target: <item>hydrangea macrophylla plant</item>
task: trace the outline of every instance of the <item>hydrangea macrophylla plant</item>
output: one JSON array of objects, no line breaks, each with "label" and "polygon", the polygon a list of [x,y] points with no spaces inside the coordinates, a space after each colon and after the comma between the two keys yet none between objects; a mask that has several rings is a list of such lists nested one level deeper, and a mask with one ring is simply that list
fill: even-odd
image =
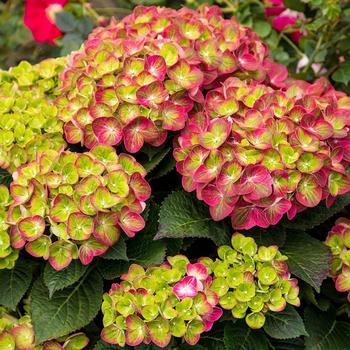
[{"label": "hydrangea macrophylla plant", "polygon": [[26,315],[18,319],[10,313],[4,308],[0,306],[0,349],[7,350],[80,350],[85,348],[89,342],[89,338],[83,333],[77,333],[67,337],[61,338],[58,340],[52,340],[45,342],[42,344],[36,344],[34,330],[32,326],[30,316]]},{"label": "hydrangea macrophylla plant", "polygon": [[166,8],[140,6],[121,21],[113,21],[108,27],[95,29],[81,49],[71,55],[68,66],[61,75],[62,84],[61,88],[62,94],[58,98],[59,118],[65,122],[64,131],[68,143],[80,143],[89,148],[97,144],[115,146],[123,141],[128,152],[135,153],[146,143],[157,146],[164,142],[168,131],[175,131],[183,128],[188,117],[188,112],[193,109],[194,103],[204,103],[203,91],[219,85],[223,78],[230,74],[243,79],[253,79],[274,86],[284,86],[288,73],[284,66],[274,63],[267,58],[268,50],[266,46],[251,29],[240,26],[235,19],[223,19],[220,8],[203,6],[197,11],[184,8],[178,11]]},{"label": "hydrangea macrophylla plant", "polygon": [[65,142],[62,136],[63,132],[62,123],[57,117],[57,109],[52,103],[56,88],[58,84],[58,74],[62,70],[65,59],[60,58],[58,59],[47,59],[34,66],[25,61],[7,71],[0,71],[0,167],[8,170],[12,172],[19,166],[28,161],[35,159],[37,152],[49,149],[54,149],[58,150]]},{"label": "hydrangea macrophylla plant", "polygon": [[150,196],[150,187],[144,178],[146,171],[134,158],[126,154],[117,155],[115,149],[109,146],[100,145],[85,153],[75,153],[67,151],[48,151],[38,155],[37,159],[20,167],[13,174],[13,181],[9,188],[14,201],[9,210],[7,220],[11,227],[10,233],[12,248],[25,248],[31,256],[47,259],[54,269],[60,270],[68,266],[72,260],[79,258],[84,265],[89,264],[94,257],[103,254],[118,241],[122,231],[131,238],[144,227],[144,221],[141,215],[145,207],[145,202]]},{"label": "hydrangea macrophylla plant", "polygon": [[211,281],[206,267],[200,263],[191,264],[185,256],[179,255],[167,258],[167,262],[157,267],[151,267],[146,270],[139,265],[131,265],[127,274],[121,276],[121,283],[114,283],[109,293],[105,293],[102,307],[104,327],[101,334],[102,339],[106,342],[124,347],[125,345],[136,346],[142,343],[148,344],[152,342],[160,347],[166,347],[173,337],[182,337],[189,345],[195,345],[199,340],[201,334],[211,329],[214,322],[222,316],[222,310],[216,306],[219,299],[217,295],[208,288]]},{"label": "hydrangea macrophylla plant", "polygon": [[336,197],[350,191],[350,180],[346,169],[350,159],[350,139],[347,127],[350,123],[350,97],[332,88],[328,81],[321,79],[312,84],[301,81],[293,81],[284,92],[255,82],[246,82],[231,76],[220,87],[207,93],[203,110],[193,114],[175,144],[174,156],[177,161],[177,169],[183,176],[182,184],[185,190],[190,192],[195,190],[198,198],[209,205],[211,215],[214,220],[221,220],[230,216],[234,229],[249,229],[255,226],[266,227],[276,224],[286,212],[290,220],[299,212],[307,208],[316,206],[324,199],[329,207]]},{"label": "hydrangea macrophylla plant", "polygon": [[11,247],[11,243],[10,239],[9,230],[10,225],[7,222],[7,214],[8,208],[12,203],[12,199],[11,199],[9,191],[7,187],[3,185],[0,185],[0,270],[5,268],[9,269],[13,268],[18,257],[18,250]]},{"label": "hydrangea macrophylla plant", "polygon": [[330,247],[332,254],[332,261],[331,266],[330,275],[335,281],[335,285],[336,289],[340,292],[348,292],[347,298],[350,303],[350,220],[345,218],[341,218],[336,221],[335,225],[328,234],[326,239],[325,244]]},{"label": "hydrangea macrophylla plant", "polygon": [[219,296],[219,305],[225,310],[230,310],[234,318],[244,318],[248,326],[254,329],[263,327],[265,320],[265,314],[268,312],[279,312],[284,310],[287,303],[296,306],[300,306],[298,280],[291,278],[286,261],[288,258],[280,253],[277,246],[271,246],[267,247],[263,246],[258,247],[253,238],[244,236],[239,233],[235,233],[232,237],[232,247],[228,246],[222,246],[218,248],[218,252],[219,258],[214,261],[208,258],[204,258],[200,260],[213,275],[209,289]]}]

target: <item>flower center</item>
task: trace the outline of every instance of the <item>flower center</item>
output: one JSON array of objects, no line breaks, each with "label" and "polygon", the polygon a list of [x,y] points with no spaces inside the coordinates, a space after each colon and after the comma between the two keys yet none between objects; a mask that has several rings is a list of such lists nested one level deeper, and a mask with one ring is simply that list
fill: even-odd
[{"label": "flower center", "polygon": [[60,12],[63,10],[63,6],[59,4],[51,4],[45,9],[46,15],[50,22],[54,24],[55,22],[55,17],[56,13]]}]

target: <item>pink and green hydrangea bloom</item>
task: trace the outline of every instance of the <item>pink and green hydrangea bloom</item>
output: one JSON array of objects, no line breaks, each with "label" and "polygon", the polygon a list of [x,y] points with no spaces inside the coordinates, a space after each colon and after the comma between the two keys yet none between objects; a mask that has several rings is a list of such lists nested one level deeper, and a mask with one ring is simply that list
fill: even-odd
[{"label": "pink and green hydrangea bloom", "polygon": [[12,204],[12,199],[9,192],[8,188],[4,185],[0,185],[0,269],[11,269],[13,268],[18,257],[18,249],[11,247],[10,226],[7,222],[7,215],[9,206]]},{"label": "pink and green hydrangea bloom", "polygon": [[172,337],[179,337],[189,344],[194,345],[198,342],[202,333],[210,330],[215,322],[222,316],[224,310],[229,310],[234,318],[245,318],[249,327],[256,329],[264,325],[266,312],[280,312],[289,304],[299,306],[299,290],[296,279],[291,278],[285,256],[280,253],[277,246],[258,246],[253,239],[237,233],[232,236],[232,245],[218,247],[218,259],[202,258],[192,264],[186,256],[180,255],[167,258],[167,262],[159,266],[146,268],[135,264],[131,265],[128,272],[120,277],[121,282],[113,284],[109,292],[104,295],[102,307],[104,327],[100,335],[105,342],[123,347],[127,345],[132,346],[153,343],[160,347],[166,347],[170,342]]},{"label": "pink and green hydrangea bloom", "polygon": [[122,232],[131,237],[144,228],[144,221],[141,215],[145,207],[145,201],[150,197],[151,188],[145,179],[146,171],[134,158],[126,154],[118,155],[112,146],[100,145],[85,153],[76,153],[68,151],[48,151],[38,155],[36,159],[18,168],[13,174],[13,181],[10,186],[10,191],[13,201],[9,208],[6,220],[10,227],[10,236],[11,244],[14,249],[24,248],[30,255],[48,260],[55,270],[65,269],[73,259],[78,259],[85,265],[90,264],[94,257],[104,254],[112,246],[117,243]]},{"label": "pink and green hydrangea bloom", "polygon": [[[68,143],[79,143],[90,149],[97,144],[114,146],[123,142],[127,151],[133,153],[139,151],[145,143],[155,146],[161,145],[165,140],[169,131],[181,130],[195,104],[202,104],[204,100],[204,91],[220,84],[223,78],[229,74],[245,79],[255,79],[260,82],[275,86],[283,86],[288,74],[285,67],[268,60],[268,49],[251,29],[239,25],[235,19],[224,19],[219,7],[202,6],[198,11],[183,8],[177,11],[169,8],[139,6],[134,9],[133,13],[119,21],[113,20],[107,27],[95,29],[80,50],[70,56],[68,65],[61,75],[61,94],[56,101],[60,119],[64,122],[64,132]],[[236,107],[230,101],[222,101],[219,108],[227,113]],[[275,78],[277,70],[280,74]]]},{"label": "pink and green hydrangea bloom", "polygon": [[196,191],[197,198],[209,205],[211,215],[214,220],[221,220],[230,216],[234,229],[249,229],[255,226],[266,228],[279,222],[285,214],[292,220],[298,212],[316,206],[324,199],[329,207],[336,197],[350,191],[350,178],[346,170],[350,159],[349,154],[350,139],[347,130],[350,118],[350,99],[344,93],[337,91],[326,81],[321,79],[312,84],[300,81],[290,81],[284,90],[276,90],[264,84],[244,81],[231,76],[220,87],[208,92],[202,110],[191,114],[184,128],[175,143],[174,156],[177,162],[177,170],[183,175],[182,184],[186,191]]},{"label": "pink and green hydrangea bloom", "polygon": [[58,75],[63,69],[65,62],[64,58],[47,59],[34,66],[25,61],[21,62],[18,66],[10,68],[8,71],[0,71],[0,167],[6,169],[12,173],[18,167],[27,162],[35,159],[37,153],[50,149],[58,149],[66,144],[63,138],[63,123],[57,117],[58,110],[53,104],[58,84]]},{"label": "pink and green hydrangea bloom", "polygon": [[331,250],[332,254],[332,259],[331,264],[330,275],[334,280],[336,289],[340,292],[346,292],[348,301],[350,302],[350,220],[345,218],[339,218],[328,234],[325,243]]},{"label": "pink and green hydrangea bloom", "polygon": [[83,333],[76,333],[69,336],[63,337],[58,340],[55,339],[47,341],[41,344],[36,344],[34,330],[32,326],[30,316],[26,315],[18,319],[3,307],[0,307],[0,349],[9,350],[81,350],[87,347],[90,339]]}]

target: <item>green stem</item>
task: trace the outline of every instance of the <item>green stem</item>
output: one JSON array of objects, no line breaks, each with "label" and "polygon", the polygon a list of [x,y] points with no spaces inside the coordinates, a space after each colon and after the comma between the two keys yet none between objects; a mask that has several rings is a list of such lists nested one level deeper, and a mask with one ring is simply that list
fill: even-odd
[{"label": "green stem", "polygon": [[281,38],[287,42],[296,52],[301,58],[302,56],[303,58],[304,54],[295,44],[288,36],[283,33],[282,34]]},{"label": "green stem", "polygon": [[313,63],[314,59],[320,48],[322,44],[323,38],[323,33],[319,38],[317,42],[316,46],[309,59],[309,61],[307,65],[306,65],[302,71],[304,73],[306,73]]},{"label": "green stem", "polygon": [[89,16],[95,19],[96,23],[99,23],[101,16],[92,8],[90,4],[85,1],[87,0],[79,0],[79,1],[83,8]]}]

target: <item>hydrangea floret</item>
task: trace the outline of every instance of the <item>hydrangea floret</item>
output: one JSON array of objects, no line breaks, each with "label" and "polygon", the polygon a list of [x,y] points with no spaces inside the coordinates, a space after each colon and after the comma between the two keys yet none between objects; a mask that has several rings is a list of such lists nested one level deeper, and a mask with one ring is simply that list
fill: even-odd
[{"label": "hydrangea floret", "polygon": [[9,234],[10,230],[10,226],[7,222],[7,216],[9,207],[13,202],[8,189],[5,185],[0,185],[0,269],[11,269],[13,268],[18,257],[18,249],[13,249],[11,245],[10,235]]},{"label": "hydrangea floret", "polygon": [[218,302],[218,296],[209,289],[210,278],[206,267],[200,263],[191,264],[185,256],[180,255],[167,258],[167,262],[157,267],[151,267],[146,270],[139,265],[131,265],[127,274],[121,276],[121,283],[114,283],[109,293],[105,293],[102,307],[104,328],[101,334],[102,339],[106,342],[112,344],[136,346],[142,343],[148,344],[152,342],[160,347],[166,347],[170,342],[172,337],[182,337],[189,345],[195,345],[199,340],[201,334],[210,330],[214,322],[222,316],[222,310],[216,306]]},{"label": "hydrangea floret", "polygon": [[150,196],[150,187],[144,178],[146,171],[134,158],[126,154],[118,155],[113,147],[100,145],[85,153],[76,153],[68,151],[48,151],[38,155],[37,159],[22,166],[13,174],[13,181],[10,186],[10,190],[13,202],[9,209],[7,221],[11,226],[10,232],[12,248],[24,248],[32,256],[47,259],[54,269],[61,270],[68,266],[72,260],[79,258],[83,264],[89,264],[94,257],[103,254],[118,241],[123,230],[127,236],[132,237],[145,226],[141,214],[145,207],[145,202]]},{"label": "hydrangea floret", "polygon": [[63,123],[57,117],[57,108],[52,103],[58,83],[58,75],[62,71],[65,61],[64,57],[56,59],[47,59],[34,66],[23,60],[18,66],[10,68],[8,71],[0,71],[0,167],[6,169],[12,173],[17,167],[31,160],[35,159],[37,152],[50,149],[58,149],[65,144],[63,137]]},{"label": "hydrangea floret", "polygon": [[212,275],[212,282],[209,288],[219,296],[219,305],[225,310],[230,310],[234,318],[245,319],[248,326],[254,329],[258,329],[264,326],[265,320],[265,314],[268,312],[280,312],[284,310],[287,304],[298,306],[300,305],[298,281],[290,275],[286,261],[287,257],[280,252],[277,246],[258,246],[253,238],[245,236],[239,233],[235,233],[232,237],[231,242],[231,246],[222,246],[218,248],[218,254],[219,258],[214,261],[208,258],[204,258],[200,260],[207,268]]},{"label": "hydrangea floret", "polygon": [[321,79],[312,84],[301,81],[291,82],[285,90],[277,90],[263,84],[243,81],[231,76],[218,88],[207,92],[203,109],[191,115],[175,144],[174,155],[177,162],[177,171],[183,175],[182,184],[186,191],[196,191],[197,198],[209,205],[212,218],[218,221],[230,216],[234,229],[249,229],[255,226],[266,227],[277,224],[285,213],[292,220],[297,213],[309,208],[317,206],[321,200],[326,200],[327,207],[331,205],[336,197],[350,191],[350,182],[347,170],[350,159],[350,138],[348,132],[350,121],[350,98],[343,93],[335,90],[326,79]]},{"label": "hydrangea floret", "polygon": [[0,349],[7,350],[82,350],[89,344],[89,338],[83,333],[78,333],[58,339],[48,341],[41,344],[35,344],[35,334],[31,322],[30,315],[25,315],[18,319],[10,313],[4,308],[0,306]]},{"label": "hydrangea floret", "polygon": [[244,79],[253,79],[274,86],[284,86],[288,73],[284,66],[274,63],[268,57],[268,48],[251,29],[239,25],[235,19],[224,19],[218,6],[203,6],[197,11],[184,8],[177,11],[169,8],[139,6],[135,8],[132,14],[119,21],[113,20],[109,26],[95,29],[81,49],[70,56],[68,66],[61,75],[62,84],[61,89],[62,93],[57,99],[59,117],[64,123],[64,132],[68,143],[80,143],[88,148],[101,144],[114,146],[123,142],[127,151],[132,153],[136,152],[146,143],[157,147],[165,141],[168,132],[182,129],[195,103],[203,104],[204,98],[204,91],[220,84],[221,80],[229,74]]},{"label": "hydrangea floret", "polygon": [[203,332],[209,331],[213,325],[222,315],[224,310],[229,310],[234,318],[244,318],[249,327],[257,329],[264,325],[266,312],[282,312],[288,303],[295,306],[300,306],[298,282],[288,273],[287,257],[281,254],[277,246],[257,246],[253,238],[236,233],[232,237],[232,245],[218,247],[218,258],[213,260],[207,256],[192,264],[187,257],[180,255],[167,258],[167,262],[157,267],[150,267],[146,270],[137,264],[130,266],[128,273],[121,276],[121,282],[113,284],[109,292],[104,295],[102,307],[104,328],[101,334],[102,340],[111,344],[136,346],[142,343],[148,344],[152,342],[161,347],[166,347],[173,337],[182,337],[189,345],[195,345]]},{"label": "hydrangea floret", "polygon": [[348,301],[350,302],[350,220],[345,218],[339,218],[328,234],[325,243],[331,249],[332,255],[331,268],[329,274],[334,280],[337,291],[342,292],[346,292]]}]

